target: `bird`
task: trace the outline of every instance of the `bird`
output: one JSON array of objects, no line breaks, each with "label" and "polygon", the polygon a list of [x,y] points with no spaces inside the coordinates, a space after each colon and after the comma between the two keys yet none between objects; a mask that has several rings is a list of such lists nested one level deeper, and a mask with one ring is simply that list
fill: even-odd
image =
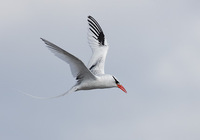
[{"label": "bird", "polygon": [[78,58],[67,51],[61,48],[47,40],[42,38],[41,39],[46,45],[49,50],[56,56],[62,60],[69,64],[73,77],[76,78],[76,83],[71,89],[64,93],[57,96],[51,97],[42,97],[34,96],[30,94],[24,93],[25,94],[35,98],[44,99],[55,98],[63,96],[70,93],[82,90],[100,89],[117,87],[123,91],[123,92],[127,93],[127,91],[126,90],[115,76],[109,74],[105,74],[104,70],[106,57],[109,47],[103,31],[101,27],[97,21],[91,16],[90,15],[87,17],[88,25],[88,43],[92,50],[92,55],[87,66]]}]

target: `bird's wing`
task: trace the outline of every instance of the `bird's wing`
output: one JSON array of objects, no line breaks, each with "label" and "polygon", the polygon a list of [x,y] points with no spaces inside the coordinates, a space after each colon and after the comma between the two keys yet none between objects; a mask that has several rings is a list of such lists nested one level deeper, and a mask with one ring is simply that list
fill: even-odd
[{"label": "bird's wing", "polygon": [[74,78],[75,76],[76,80],[81,81],[85,79],[95,79],[95,77],[88,69],[81,60],[69,53],[61,48],[50,42],[42,38],[41,38],[47,46],[51,52],[52,52],[58,57],[69,64],[70,66],[71,72]]},{"label": "bird's wing", "polygon": [[88,65],[89,70],[95,75],[102,74],[104,74],[104,69],[105,61],[107,53],[109,47],[106,40],[105,36],[102,29],[98,23],[92,16],[88,16],[88,22],[89,26],[88,33],[88,41],[93,53]]}]

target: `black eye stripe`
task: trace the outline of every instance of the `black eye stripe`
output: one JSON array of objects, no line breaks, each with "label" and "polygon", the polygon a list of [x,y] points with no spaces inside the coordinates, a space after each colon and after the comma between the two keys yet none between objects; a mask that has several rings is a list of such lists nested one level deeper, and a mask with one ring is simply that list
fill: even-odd
[{"label": "black eye stripe", "polygon": [[116,84],[119,84],[119,80],[118,82],[117,79],[113,76],[114,79]]}]

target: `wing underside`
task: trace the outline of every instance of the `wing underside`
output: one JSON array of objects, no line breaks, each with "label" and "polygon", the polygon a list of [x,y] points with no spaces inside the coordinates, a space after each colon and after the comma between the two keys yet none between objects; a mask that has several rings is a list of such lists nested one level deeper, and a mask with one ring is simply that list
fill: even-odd
[{"label": "wing underside", "polygon": [[59,58],[66,62],[70,65],[71,72],[74,78],[75,77],[79,82],[85,79],[94,79],[95,77],[88,69],[81,60],[61,48],[50,42],[42,38],[41,38],[47,46],[51,52],[52,52]]}]

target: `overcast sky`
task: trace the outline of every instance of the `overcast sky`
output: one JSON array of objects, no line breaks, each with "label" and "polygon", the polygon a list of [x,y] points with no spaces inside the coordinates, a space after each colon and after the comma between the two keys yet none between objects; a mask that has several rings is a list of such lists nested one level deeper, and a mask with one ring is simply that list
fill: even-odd
[{"label": "overcast sky", "polygon": [[[0,123],[0,139],[5,140],[123,140],[200,140],[200,134],[200,51],[200,1],[196,0],[165,0],[161,1],[155,0],[102,0],[100,1],[90,0],[1,0],[0,5]],[[54,43],[78,57],[87,65],[91,55],[91,51],[87,41],[87,15],[92,15],[100,24],[103,29],[110,46],[106,62],[105,72],[116,76],[128,91],[127,95],[117,88],[100,90],[80,91],[57,99],[49,100],[36,100],[21,94],[16,90],[19,89],[25,91],[37,96],[54,96],[66,92],[76,82],[72,76],[68,64],[56,57],[46,48],[44,43],[39,39],[42,37]]]}]

